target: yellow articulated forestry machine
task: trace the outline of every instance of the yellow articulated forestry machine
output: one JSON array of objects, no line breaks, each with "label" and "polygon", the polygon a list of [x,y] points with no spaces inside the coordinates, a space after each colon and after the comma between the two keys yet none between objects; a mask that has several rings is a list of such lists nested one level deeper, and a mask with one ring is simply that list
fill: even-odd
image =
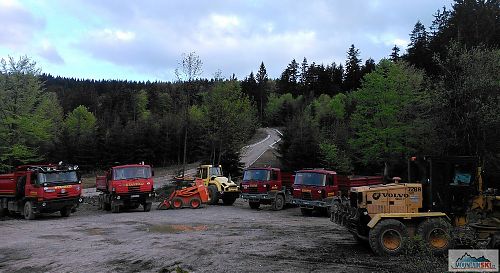
[{"label": "yellow articulated forestry machine", "polygon": [[414,157],[409,160],[408,167],[408,183],[395,183],[352,188],[349,195],[349,199],[332,207],[331,221],[346,226],[356,239],[368,241],[371,248],[377,255],[395,255],[403,253],[408,245],[409,239],[418,235],[434,254],[443,254],[456,243],[461,245],[475,243],[474,247],[487,248],[498,248],[500,241],[500,197],[493,188],[483,192],[483,183],[481,173],[477,158],[471,157],[428,157],[419,159]]}]

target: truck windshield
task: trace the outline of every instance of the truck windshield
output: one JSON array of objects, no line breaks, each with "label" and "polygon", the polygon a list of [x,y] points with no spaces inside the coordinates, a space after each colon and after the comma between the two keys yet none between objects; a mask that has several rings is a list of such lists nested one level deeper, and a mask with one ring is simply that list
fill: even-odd
[{"label": "truck windshield", "polygon": [[294,184],[297,185],[308,185],[321,186],[325,186],[325,179],[326,175],[324,174],[317,173],[311,172],[300,172],[296,173]]},{"label": "truck windshield", "polygon": [[222,176],[222,172],[220,167],[211,167],[210,170],[210,177],[215,176]]},{"label": "truck windshield", "polygon": [[270,179],[270,171],[268,170],[247,170],[244,172],[243,181],[246,181],[255,180],[260,181],[269,181]]},{"label": "truck windshield", "polygon": [[38,181],[40,184],[47,183],[59,183],[78,182],[79,180],[77,174],[75,171],[66,171],[62,172],[55,172],[39,173],[38,176]]},{"label": "truck windshield", "polygon": [[148,167],[126,167],[124,168],[118,168],[113,170],[113,180],[138,179],[136,178],[150,178],[151,176],[151,169]]}]

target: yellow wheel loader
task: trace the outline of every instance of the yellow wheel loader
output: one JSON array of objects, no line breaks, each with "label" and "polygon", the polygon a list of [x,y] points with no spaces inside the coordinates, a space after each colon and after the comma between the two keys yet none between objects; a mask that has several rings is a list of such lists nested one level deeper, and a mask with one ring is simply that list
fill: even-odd
[{"label": "yellow wheel loader", "polygon": [[217,204],[221,198],[224,205],[232,205],[239,196],[240,194],[240,190],[238,186],[229,178],[223,176],[222,169],[220,165],[216,166],[210,165],[200,165],[197,170],[197,174],[196,177],[203,179],[205,185],[208,189],[210,199],[208,204]]},{"label": "yellow wheel loader", "polygon": [[408,166],[409,172],[408,183],[394,183],[382,185],[365,186],[352,188],[349,194],[349,199],[332,207],[331,221],[346,226],[356,239],[368,241],[371,248],[377,255],[395,255],[404,253],[410,239],[418,235],[434,254],[443,254],[456,243],[462,244],[473,243],[474,247],[487,248],[498,248],[500,241],[500,198],[494,189],[483,191],[483,183],[481,173],[477,158],[471,157],[426,157],[419,159],[414,157],[409,160]]}]

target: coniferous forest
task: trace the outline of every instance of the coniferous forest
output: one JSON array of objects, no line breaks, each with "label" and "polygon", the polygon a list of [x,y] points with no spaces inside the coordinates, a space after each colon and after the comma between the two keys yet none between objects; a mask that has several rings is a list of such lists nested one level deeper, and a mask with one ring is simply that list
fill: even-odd
[{"label": "coniferous forest", "polygon": [[[99,170],[114,164],[144,161],[158,167],[183,163],[185,145],[187,162],[199,161],[224,164],[231,173],[237,173],[240,149],[260,126],[282,127],[284,135],[278,149],[283,165],[292,170],[308,167],[323,167],[346,173],[380,173],[386,165],[392,175],[403,175],[407,157],[423,155],[475,155],[479,157],[488,181],[500,178],[500,45],[500,1],[456,0],[451,9],[442,8],[437,11],[430,27],[417,22],[409,33],[410,43],[407,48],[389,47],[385,60],[360,59],[361,51],[354,44],[346,49],[345,63],[316,63],[305,56],[302,60],[291,60],[277,79],[269,78],[264,63],[256,63],[256,72],[250,72],[244,79],[230,78],[200,79],[194,70],[179,68],[178,80],[171,82],[140,82],[121,80],[91,80],[56,77],[45,73],[28,57],[10,57],[2,60],[0,75],[0,171],[6,171],[20,164],[31,162],[65,161],[77,164],[87,171]],[[182,59],[195,67],[203,65],[195,53],[190,53]]]}]

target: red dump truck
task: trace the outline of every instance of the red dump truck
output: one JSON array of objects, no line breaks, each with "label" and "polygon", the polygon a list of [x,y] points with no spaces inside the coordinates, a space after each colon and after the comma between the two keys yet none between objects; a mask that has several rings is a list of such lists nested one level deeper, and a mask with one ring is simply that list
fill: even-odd
[{"label": "red dump truck", "polygon": [[293,177],[291,173],[283,172],[277,168],[272,168],[249,168],[244,171],[243,180],[241,184],[241,198],[245,199],[249,201],[249,206],[253,209],[257,209],[262,204],[271,204],[274,211],[275,210],[281,210],[284,206],[292,201]]},{"label": "red dump truck", "polygon": [[353,175],[347,176],[338,174],[334,171],[321,169],[306,169],[296,172],[293,188],[293,195],[292,204],[300,206],[301,213],[306,216],[310,216],[314,210],[321,210],[330,215],[331,207],[336,200],[340,202],[342,197],[347,197],[349,189],[353,187],[379,184],[383,184],[383,176],[357,176]]},{"label": "red dump truck", "polygon": [[77,172],[78,166],[65,165],[61,164],[44,164],[42,165],[26,165],[20,166],[12,173],[0,175],[0,210],[3,212],[8,211],[12,213],[19,213],[29,220],[35,219],[38,214],[43,213],[47,213],[60,212],[61,216],[68,217],[78,206],[82,201],[81,181]]},{"label": "red dump truck", "polygon": [[153,176],[153,171],[151,166],[142,164],[132,164],[128,165],[115,166],[109,169],[104,176],[96,176],[96,189],[102,193],[99,196],[99,209],[110,210],[114,213],[116,213],[123,209],[135,209],[142,205],[144,211],[150,211],[154,197]]}]

